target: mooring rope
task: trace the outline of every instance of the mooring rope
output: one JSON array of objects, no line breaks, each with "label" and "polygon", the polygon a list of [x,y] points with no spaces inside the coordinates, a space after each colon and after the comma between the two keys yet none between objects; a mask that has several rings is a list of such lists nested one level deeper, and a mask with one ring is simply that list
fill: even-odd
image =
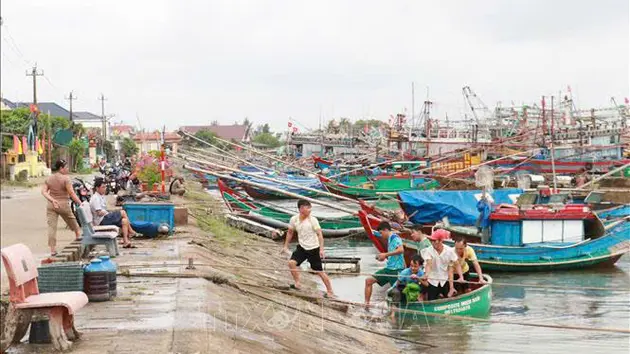
[{"label": "mooring rope", "polygon": [[[281,269],[250,266],[221,265],[217,264],[192,263],[165,263],[161,264],[118,264],[119,267],[124,268],[128,267],[145,268],[175,267],[186,266],[193,266],[221,268],[240,269],[267,271],[282,271],[291,272],[290,268]],[[497,282],[493,281],[490,285],[521,287],[526,287],[546,289],[569,290],[576,290],[574,291],[585,290],[609,291],[618,292],[630,292],[630,289],[611,287],[571,287],[555,285],[527,284],[511,283]],[[352,273],[340,271],[324,271],[330,275],[376,276],[381,277],[399,278],[398,275],[377,274],[360,272]],[[455,283],[465,283],[477,285],[485,285],[486,283],[467,281],[460,281],[454,280]],[[299,268],[295,270],[304,273],[312,273],[315,271],[308,269],[303,269]],[[447,281],[449,279],[438,278],[429,278],[430,280]]]},{"label": "mooring rope", "polygon": [[[614,333],[630,334],[630,329],[598,327],[592,327],[569,325],[563,325],[539,323],[492,319],[486,319],[464,316],[440,314],[408,309],[398,309],[398,311],[432,317],[442,318],[465,321],[524,326],[530,327],[562,329]],[[138,274],[124,273],[118,273],[122,276],[133,277],[149,277],[172,278],[202,278],[207,280],[213,277],[195,274],[175,273],[142,273]],[[361,307],[366,307],[364,303],[350,301],[331,298],[326,298],[318,297],[306,294],[300,294],[301,297],[323,300]],[[256,287],[268,288],[277,291],[277,288],[267,286],[259,284],[232,282],[228,280],[223,280],[222,283],[228,283],[246,285]],[[409,340],[402,338],[392,336],[379,332],[374,331],[374,334],[382,335],[410,342],[421,345],[434,346],[429,344]],[[315,316],[315,315],[268,298],[255,293],[249,292],[265,299],[293,309],[302,312]],[[385,307],[372,305],[369,307],[385,309]],[[330,319],[322,316],[321,318],[335,322],[336,320]],[[364,328],[356,327],[356,329],[370,331]],[[342,322],[337,323],[355,328]],[[240,291],[244,289],[239,287]]]}]

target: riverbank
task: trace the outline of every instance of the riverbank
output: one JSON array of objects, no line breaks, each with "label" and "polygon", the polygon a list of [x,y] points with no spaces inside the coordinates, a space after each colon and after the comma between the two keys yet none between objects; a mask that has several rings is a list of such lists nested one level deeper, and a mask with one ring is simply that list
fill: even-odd
[{"label": "riverbank", "polygon": [[[388,327],[387,323],[368,323],[360,317],[361,311],[344,312],[347,308],[323,299],[301,298],[303,294],[320,296],[314,276],[304,272],[303,290],[299,292],[283,291],[291,282],[290,274],[286,270],[286,257],[279,254],[281,246],[269,240],[228,227],[213,215],[205,215],[203,204],[210,205],[209,210],[217,211],[216,201],[197,187],[184,198],[176,202],[194,206],[197,219],[185,227],[179,227],[173,236],[163,239],[148,239],[136,240],[137,249],[125,250],[115,260],[121,267],[118,283],[118,297],[113,301],[89,304],[76,314],[76,326],[84,337],[73,346],[74,353],[137,353],[141,352],[172,353],[249,352],[264,353],[304,353],[327,352],[359,353],[370,352],[398,352],[393,339],[361,330],[368,329],[385,333]],[[11,351],[19,353],[47,352],[51,347],[22,344]],[[183,265],[165,267],[164,264],[186,264],[192,257],[197,268],[192,270]]]}]

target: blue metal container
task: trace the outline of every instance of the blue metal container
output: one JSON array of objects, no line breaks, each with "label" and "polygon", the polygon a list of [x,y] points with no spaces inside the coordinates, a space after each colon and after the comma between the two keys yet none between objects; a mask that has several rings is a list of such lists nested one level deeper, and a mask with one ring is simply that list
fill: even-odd
[{"label": "blue metal container", "polygon": [[174,211],[175,207],[173,203],[169,202],[141,203],[129,202],[123,205],[123,209],[126,211],[131,223],[140,222],[149,222],[157,224],[165,223],[169,225],[170,234],[174,229]]}]

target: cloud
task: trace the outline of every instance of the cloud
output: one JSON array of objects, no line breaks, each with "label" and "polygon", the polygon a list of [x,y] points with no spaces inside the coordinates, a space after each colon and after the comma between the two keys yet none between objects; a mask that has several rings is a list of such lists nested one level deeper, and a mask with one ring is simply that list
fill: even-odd
[{"label": "cloud", "polygon": [[[101,91],[109,98],[106,110],[133,124],[138,111],[145,127],[207,123],[215,119],[228,124],[247,116],[256,123],[270,123],[275,129],[285,129],[288,116],[315,126],[321,113],[327,120],[335,116],[358,118],[367,115],[383,119],[405,108],[411,110],[411,81],[416,83],[416,113],[429,92],[437,117],[454,119],[466,110],[460,88],[469,84],[488,105],[538,101],[541,95],[551,95],[571,84],[583,107],[607,105],[611,96],[628,96],[628,2],[607,0],[592,2],[525,0],[503,1],[499,0],[435,2],[405,1],[324,1],[312,2],[282,1],[148,1],[92,3],[77,0],[27,1],[2,1],[2,16],[27,60],[37,61],[55,87],[40,79],[39,92],[42,100],[61,101],[72,88],[80,98],[74,103],[81,110],[101,111],[96,98]],[[26,101],[30,96],[30,83],[24,75],[25,63],[16,54],[2,45],[2,88],[4,96]]]}]

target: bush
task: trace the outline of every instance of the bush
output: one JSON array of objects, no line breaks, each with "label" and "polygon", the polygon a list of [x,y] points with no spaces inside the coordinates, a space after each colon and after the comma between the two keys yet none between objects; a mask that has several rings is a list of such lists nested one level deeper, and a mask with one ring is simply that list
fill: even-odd
[{"label": "bush", "polygon": [[148,185],[150,189],[154,183],[161,183],[161,174],[159,168],[157,164],[151,164],[153,165],[148,165],[141,169],[138,174],[138,178],[141,182],[149,184]]}]

